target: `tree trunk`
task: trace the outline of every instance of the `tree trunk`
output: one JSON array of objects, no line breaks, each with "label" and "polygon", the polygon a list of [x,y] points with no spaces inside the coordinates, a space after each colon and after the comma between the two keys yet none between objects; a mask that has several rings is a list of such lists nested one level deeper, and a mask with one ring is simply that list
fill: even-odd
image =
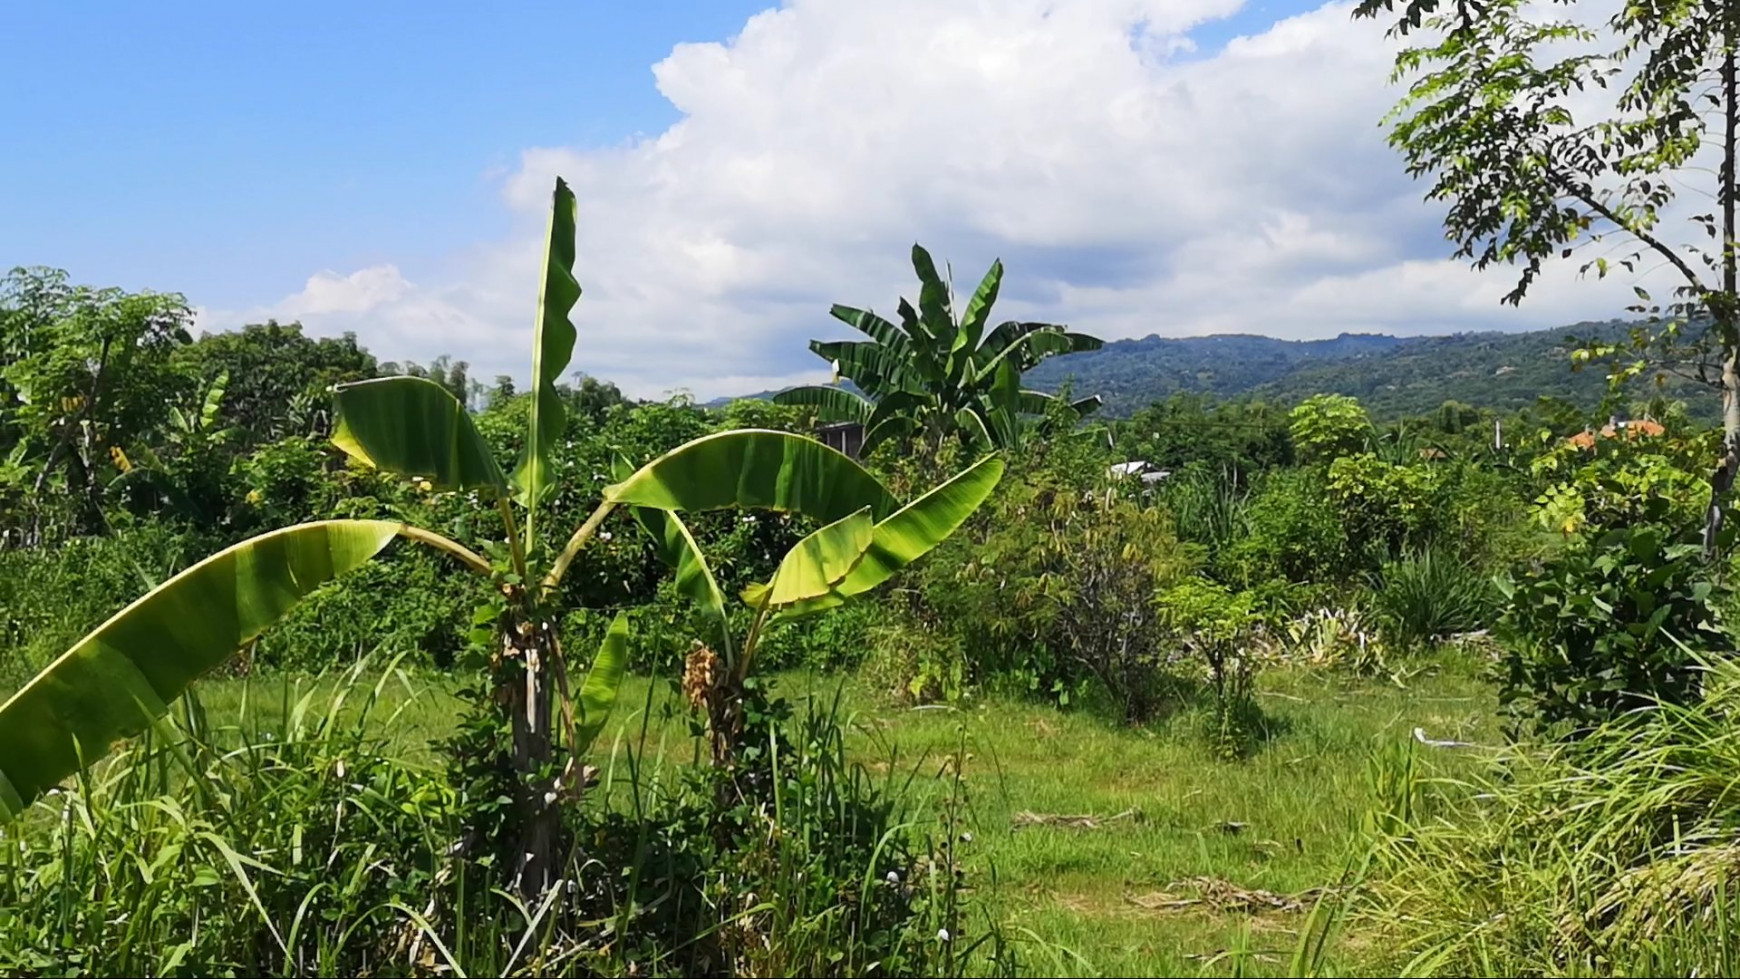
[{"label": "tree trunk", "polygon": [[552,735],[551,634],[547,622],[514,620],[505,637],[508,658],[520,660],[523,670],[516,676],[503,677],[502,702],[510,714],[514,771],[518,777],[515,803],[519,832],[517,877],[521,894],[529,898],[541,896],[554,882],[560,831],[560,811],[555,798],[554,742]]},{"label": "tree trunk", "polygon": [[1711,481],[1712,494],[1705,521],[1704,546],[1705,558],[1713,560],[1718,556],[1726,503],[1740,466],[1740,321],[1740,257],[1736,253],[1736,156],[1740,146],[1740,81],[1737,75],[1735,46],[1740,29],[1731,6],[1725,29],[1726,49],[1720,71],[1723,96],[1724,127],[1718,193],[1723,219],[1721,265],[1723,277],[1721,293],[1709,302],[1714,321],[1712,325],[1726,348],[1722,377],[1723,421],[1724,433],[1721,459]]}]

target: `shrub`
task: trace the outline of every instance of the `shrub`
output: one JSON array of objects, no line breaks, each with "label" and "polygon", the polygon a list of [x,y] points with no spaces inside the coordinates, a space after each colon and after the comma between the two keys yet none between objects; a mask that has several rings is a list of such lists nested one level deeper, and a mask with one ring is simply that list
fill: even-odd
[{"label": "shrub", "polygon": [[1342,670],[1358,675],[1374,675],[1388,672],[1387,649],[1380,631],[1356,608],[1322,608],[1301,614],[1286,621],[1280,630],[1281,653],[1287,660],[1309,667]]},{"label": "shrub", "polygon": [[1401,651],[1418,650],[1461,633],[1473,632],[1489,625],[1496,613],[1498,596],[1492,581],[1471,565],[1440,551],[1425,548],[1385,564],[1373,590],[1372,603],[1388,644]]},{"label": "shrub", "polygon": [[1159,589],[1186,574],[1195,563],[1194,550],[1178,542],[1164,509],[1142,506],[1106,490],[1085,489],[1057,471],[1030,469],[1005,479],[989,505],[916,572],[922,587],[913,613],[927,626],[952,632],[971,655],[974,681],[1016,677],[1021,687],[1059,698],[1070,698],[1089,683],[1102,688],[1123,718],[1136,723],[1152,718],[1176,687],[1173,657],[1152,600]]},{"label": "shrub", "polygon": [[1309,463],[1326,462],[1364,449],[1372,438],[1373,430],[1369,415],[1354,397],[1332,394],[1319,394],[1306,399],[1293,409],[1289,417],[1289,429],[1295,450],[1301,461]]},{"label": "shrub", "polygon": [[1212,707],[1210,738],[1217,754],[1229,759],[1243,757],[1253,747],[1262,727],[1262,714],[1254,695],[1259,655],[1258,642],[1262,627],[1251,595],[1236,594],[1213,582],[1193,577],[1163,591],[1155,603],[1162,623],[1174,633],[1175,641],[1193,655],[1206,676]]},{"label": "shrub", "polygon": [[965,696],[968,678],[967,653],[958,633],[931,625],[910,616],[902,616],[891,622],[870,627],[867,631],[871,653],[862,675],[873,687],[903,703],[920,703],[958,700]]},{"label": "shrub", "polygon": [[1321,469],[1293,469],[1271,471],[1257,481],[1246,509],[1247,535],[1230,543],[1217,556],[1215,566],[1218,578],[1236,587],[1249,588],[1274,579],[1298,583],[1339,581],[1353,575],[1355,568],[1347,536],[1339,520]]},{"label": "shrub", "polygon": [[[1532,717],[1540,728],[1564,726],[1580,732],[1655,702],[1688,703],[1701,695],[1703,672],[1698,657],[1731,652],[1734,635],[1720,613],[1728,588],[1702,559],[1699,535],[1692,531],[1674,532],[1654,523],[1608,530],[1593,539],[1577,538],[1554,558],[1517,576],[1507,589],[1508,606],[1499,622],[1500,638],[1506,648],[1500,700],[1517,715]],[[1666,502],[1658,499],[1657,513],[1665,516]]]}]

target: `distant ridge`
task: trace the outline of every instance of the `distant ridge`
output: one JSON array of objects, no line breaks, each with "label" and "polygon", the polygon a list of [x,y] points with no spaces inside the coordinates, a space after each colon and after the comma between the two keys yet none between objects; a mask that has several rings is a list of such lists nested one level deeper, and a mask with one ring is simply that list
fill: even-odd
[{"label": "distant ridge", "polygon": [[[1053,392],[1068,381],[1076,394],[1101,394],[1108,415],[1125,417],[1149,404],[1178,393],[1195,393],[1226,399],[1250,397],[1290,404],[1316,393],[1340,393],[1358,397],[1378,419],[1430,413],[1449,400],[1507,411],[1535,404],[1542,394],[1565,399],[1589,409],[1599,403],[1607,387],[1602,370],[1571,372],[1566,337],[1617,336],[1631,324],[1614,319],[1524,333],[1489,332],[1410,337],[1345,333],[1334,338],[1298,341],[1242,333],[1179,338],[1148,337],[1110,342],[1099,350],[1048,359],[1026,375],[1026,386]],[[1697,415],[1708,413],[1696,391],[1681,391]],[[746,397],[767,398],[776,392],[768,391]]]}]

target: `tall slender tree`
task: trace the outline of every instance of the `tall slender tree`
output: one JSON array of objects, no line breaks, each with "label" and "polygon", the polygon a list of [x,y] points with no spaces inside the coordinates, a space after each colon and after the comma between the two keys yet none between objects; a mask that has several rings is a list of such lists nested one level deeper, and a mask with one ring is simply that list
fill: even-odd
[{"label": "tall slender tree", "polygon": [[[1680,374],[1720,392],[1725,432],[1705,525],[1705,551],[1713,556],[1740,461],[1740,283],[1736,249],[1736,158],[1740,143],[1740,3],[1735,0],[1628,0],[1607,17],[1574,0],[1360,0],[1355,17],[1394,17],[1391,34],[1416,41],[1398,54],[1395,77],[1412,85],[1392,115],[1392,143],[1402,151],[1410,174],[1433,180],[1427,198],[1447,202],[1446,234],[1478,269],[1502,262],[1522,269],[1505,302],[1520,303],[1546,263],[1611,239],[1621,251],[1583,260],[1582,272],[1636,274],[1643,265],[1668,268],[1676,282],[1670,295],[1658,301],[1637,285],[1638,311],[1650,319],[1623,344],[1590,344],[1577,351],[1578,361],[1611,360],[1616,383],[1644,374]],[[1681,214],[1685,201],[1707,197],[1714,209]]]}]

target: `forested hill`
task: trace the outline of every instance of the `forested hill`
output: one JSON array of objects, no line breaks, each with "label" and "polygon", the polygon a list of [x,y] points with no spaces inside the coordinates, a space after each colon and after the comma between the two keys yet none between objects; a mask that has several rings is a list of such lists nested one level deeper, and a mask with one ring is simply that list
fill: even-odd
[{"label": "forested hill", "polygon": [[1151,337],[1109,343],[1100,350],[1049,359],[1025,376],[1026,386],[1052,392],[1069,378],[1076,394],[1098,393],[1105,398],[1108,414],[1125,416],[1154,401],[1183,391],[1225,398],[1257,397],[1290,404],[1316,393],[1339,393],[1357,396],[1374,415],[1385,418],[1428,413],[1449,400],[1505,410],[1534,404],[1540,395],[1551,395],[1593,407],[1606,391],[1602,371],[1570,372],[1566,337],[1616,333],[1624,327],[1617,320],[1523,333],[1480,333],[1408,338],[1368,334],[1346,334],[1326,340],[1291,341],[1253,335],[1220,335],[1184,338]]}]

